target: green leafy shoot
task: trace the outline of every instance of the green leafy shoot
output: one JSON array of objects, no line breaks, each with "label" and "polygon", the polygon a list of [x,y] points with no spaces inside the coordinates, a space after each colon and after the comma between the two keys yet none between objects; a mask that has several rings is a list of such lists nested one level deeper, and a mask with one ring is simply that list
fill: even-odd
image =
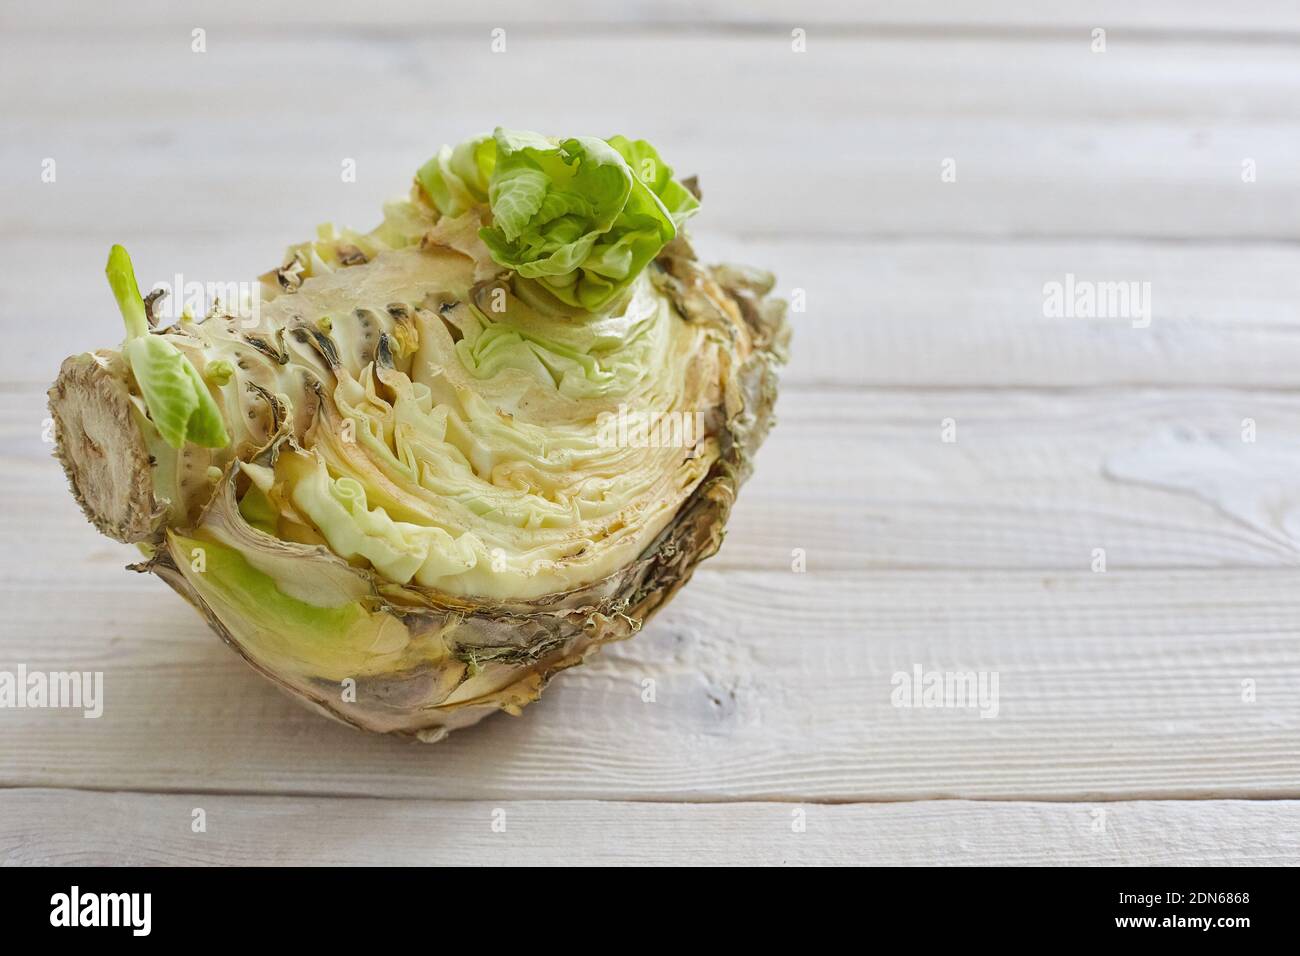
[{"label": "green leafy shoot", "polygon": [[220,412],[207,385],[188,358],[164,337],[150,334],[144,306],[129,256],[121,245],[113,245],[105,271],[125,321],[127,338],[122,351],[133,373],[151,418],[162,437],[173,448],[180,449],[187,442],[210,448],[224,448],[230,441]]},{"label": "green leafy shoot", "polygon": [[569,306],[595,312],[613,304],[700,205],[649,143],[618,136],[605,140],[584,136],[555,141],[532,132],[497,129],[491,137],[482,136],[452,148],[445,147],[416,174],[424,191],[443,214],[455,216],[474,205],[489,204],[493,221],[479,233],[494,260]]},{"label": "green leafy shoot", "polygon": [[111,249],[106,269],[107,277],[125,321],[128,339],[132,339],[148,334],[148,326],[145,309],[129,255],[123,246],[114,244]]}]

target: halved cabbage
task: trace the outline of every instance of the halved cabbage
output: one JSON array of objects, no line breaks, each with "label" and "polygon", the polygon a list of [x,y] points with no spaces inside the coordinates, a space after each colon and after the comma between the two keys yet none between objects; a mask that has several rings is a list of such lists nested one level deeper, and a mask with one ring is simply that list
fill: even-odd
[{"label": "halved cabbage", "polygon": [[[221,312],[159,332],[146,329],[126,254],[115,250],[109,271],[130,332],[124,349],[70,357],[50,392],[61,457],[78,500],[100,531],[147,550],[141,569],[156,572],[200,609],[226,641],[271,679],[333,716],[365,729],[436,739],[499,708],[516,713],[551,677],[602,643],[632,635],[717,547],[735,494],[771,422],[776,372],[788,339],[783,303],[768,298],[771,276],[731,267],[701,268],[678,226],[698,203],[644,141],[558,140],[500,131],[440,154],[422,168],[409,200],[386,206],[384,224],[366,235],[326,228],[263,279],[263,301],[255,324]],[[165,356],[166,385],[154,388],[143,350]]]}]

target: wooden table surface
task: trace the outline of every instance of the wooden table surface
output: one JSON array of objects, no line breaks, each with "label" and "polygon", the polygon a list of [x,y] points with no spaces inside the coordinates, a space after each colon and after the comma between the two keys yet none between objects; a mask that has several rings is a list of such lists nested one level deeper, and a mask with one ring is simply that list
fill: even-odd
[{"label": "wooden table surface", "polygon": [[[644,3],[452,3],[152,3],[7,3],[0,13],[0,485],[7,497],[0,541],[0,669],[103,671],[104,716],[62,710],[0,709],[0,863],[1300,863],[1300,12],[1293,2],[1005,3]],[[43,394],[64,354],[115,344],[122,330],[101,269],[110,242],[127,244],[143,280],[253,278],[325,219],[367,228],[435,147],[497,124],[559,133],[640,134],[702,183],[706,202],[692,232],[703,257],[771,267],[783,293],[804,295],[775,430],[735,511],[724,549],[640,636],[563,675],[520,719],[500,715],[431,747],[361,735],[307,712],[248,669],[158,580],[122,571],[133,552],[97,535],[74,506],[47,440]],[[998,674],[999,714],[892,706],[893,675],[914,668]],[[1044,285],[1080,281],[1150,283],[1151,320],[1051,316]]]}]

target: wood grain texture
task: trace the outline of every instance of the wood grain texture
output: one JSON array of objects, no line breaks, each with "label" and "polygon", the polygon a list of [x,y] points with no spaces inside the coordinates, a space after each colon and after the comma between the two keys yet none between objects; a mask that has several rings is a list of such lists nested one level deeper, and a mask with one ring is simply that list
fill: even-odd
[{"label": "wood grain texture", "polygon": [[344,0],[284,0],[271,6],[254,0],[201,0],[180,6],[165,0],[137,0],[119,10],[61,0],[8,4],[0,21],[8,30],[60,29],[118,32],[167,29],[194,24],[236,27],[246,30],[303,30],[326,28],[368,30],[445,30],[497,24],[529,24],[588,31],[635,28],[730,29],[766,25],[824,24],[846,29],[1012,32],[1019,31],[1088,31],[1095,27],[1167,34],[1204,33],[1227,36],[1300,32],[1300,15],[1287,0],[1252,0],[1229,7],[1212,0],[1152,0],[1139,4],[1118,0],[1003,0],[996,4],[956,3],[951,0],[913,0],[904,4],[883,0],[809,0],[795,5],[786,0],[659,0],[653,3],[608,3],[597,0],[554,0],[542,5],[523,5],[516,0],[442,0],[435,8],[419,0],[387,0],[382,4],[360,5]]},{"label": "wood grain texture", "polygon": [[[1251,391],[1134,389],[1045,392],[997,390],[860,390],[788,389],[779,401],[778,422],[734,511],[725,546],[709,568],[786,571],[797,547],[816,571],[925,568],[1087,571],[1101,547],[1111,570],[1211,567],[1300,568],[1300,496],[1288,463],[1300,455],[1300,394]],[[58,464],[50,457],[43,390],[0,393],[0,469],[11,506],[0,536],[12,555],[36,541],[41,560],[0,566],[0,579],[14,586],[49,586],[55,567],[60,579],[77,586],[110,587],[122,583],[121,566],[135,559],[134,551],[99,536],[75,507]],[[1160,461],[1188,461],[1190,467],[1234,483],[1235,495],[1168,482],[1155,466]],[[956,442],[943,442],[942,421],[953,419]],[[1255,422],[1255,443],[1242,443],[1243,422]],[[1136,454],[1151,464],[1110,471]]]},{"label": "wood grain texture", "polygon": [[[476,3],[219,2],[97,5],[55,0],[0,9],[0,329],[0,484],[8,495],[0,536],[0,668],[104,671],[105,714],[0,709],[0,863],[719,863],[1300,864],[1300,489],[1292,463],[1300,461],[1300,166],[1300,12],[1292,2],[860,2],[710,4]],[[644,135],[705,188],[695,236],[702,255],[772,268],[782,293],[805,296],[776,429],[738,506],[723,550],[642,635],[563,675],[521,719],[498,717],[432,748],[361,736],[301,709],[241,664],[162,583],[121,571],[132,552],[97,536],[76,511],[42,437],[43,391],[64,355],[113,343],[120,328],[101,273],[108,243],[127,243],[144,279],[247,280],[324,219],[366,227],[434,148],[492,125]],[[1151,283],[1152,323],[1045,316],[1044,283],[1080,280]],[[998,712],[893,707],[894,676],[914,668],[998,675]],[[619,82],[554,83],[555,69]],[[507,29],[508,53],[491,54],[488,30]],[[208,834],[189,832],[193,807],[208,810]],[[790,51],[791,28],[808,29],[808,53]],[[1107,53],[1088,51],[1093,27],[1107,29]],[[193,27],[207,29],[207,53],[189,51]],[[340,181],[342,159],[357,160],[357,182]],[[57,161],[57,182],[41,182],[43,159]],[[944,159],[956,160],[957,182],[940,181]],[[1088,570],[1103,547],[1106,573]]]},{"label": "wood grain texture", "polygon": [[[0,668],[104,671],[104,715],[92,720],[70,710],[17,709],[3,713],[7,733],[0,740],[0,786],[89,786],[94,788],[492,799],[587,799],[876,801],[956,797],[1081,800],[1174,797],[1300,797],[1300,645],[1295,638],[1300,578],[1296,571],[1049,572],[755,572],[703,570],[644,633],[563,676],[519,719],[498,716],[431,748],[367,736],[329,723],[282,696],[223,647],[195,614],[155,580],[127,575],[105,588],[7,587]],[[983,719],[975,708],[898,708],[891,699],[896,675],[925,670],[997,672],[998,715]]]},{"label": "wood grain texture", "polygon": [[[989,803],[957,801],[864,805],[606,803],[587,801],[536,801],[476,802],[238,797],[197,794],[171,795],[26,790],[0,792],[0,864],[83,865],[693,865],[705,859],[714,865],[1091,865],[1264,866],[1293,864],[1300,855],[1300,804],[1291,801],[1125,802],[1099,804]],[[191,832],[195,808],[204,810],[206,833]],[[74,832],[55,821],[81,820]]]},{"label": "wood grain texture", "polygon": [[[270,222],[284,229],[273,253],[317,221],[372,222],[381,199],[405,190],[415,170],[443,141],[457,141],[493,124],[608,134],[620,128],[652,140],[683,173],[700,173],[707,200],[700,226],[731,234],[779,236],[1106,237],[1293,241],[1300,237],[1300,168],[1292,161],[1300,144],[1300,72],[1288,43],[1116,42],[1104,55],[1090,52],[1087,40],[827,36],[803,54],[792,53],[787,32],[712,36],[622,33],[596,41],[581,35],[519,31],[507,53],[493,55],[486,34],[321,35],[302,45],[233,28],[210,35],[206,53],[191,53],[188,31],[119,34],[107,45],[93,33],[56,32],[33,44],[7,39],[0,60],[0,236],[95,237],[104,243],[201,232],[237,243],[246,230]],[[558,62],[575,75],[619,76],[619,83],[591,83],[576,100],[567,84],[544,82]],[[45,158],[57,161],[57,182],[40,180]],[[356,160],[356,183],[340,178],[344,158]],[[956,182],[940,179],[946,158],[956,162]],[[1245,160],[1256,163],[1256,182],[1242,182]],[[110,76],[112,96],[91,95]],[[122,70],[122,62],[149,63],[150,70]]]},{"label": "wood grain texture", "polygon": [[[1057,241],[829,241],[739,238],[701,229],[695,244],[706,261],[732,261],[768,268],[778,276],[777,292],[803,305],[792,315],[795,337],[791,364],[782,372],[785,386],[942,388],[973,387],[1087,387],[1141,385],[1294,389],[1300,364],[1300,338],[1295,321],[1300,295],[1300,246]],[[65,355],[115,344],[121,322],[102,273],[108,238],[31,239],[13,245],[6,261],[23,282],[0,284],[0,320],[23,331],[0,355],[0,379],[10,384],[49,385]],[[257,239],[146,236],[130,246],[142,283],[188,281],[245,282],[279,261],[283,240],[263,231]],[[1064,283],[1068,273],[1083,281],[1150,283],[1150,327],[1135,327],[1133,318],[1057,318],[1044,315],[1044,284]],[[311,233],[306,220],[297,226],[300,237]]]}]

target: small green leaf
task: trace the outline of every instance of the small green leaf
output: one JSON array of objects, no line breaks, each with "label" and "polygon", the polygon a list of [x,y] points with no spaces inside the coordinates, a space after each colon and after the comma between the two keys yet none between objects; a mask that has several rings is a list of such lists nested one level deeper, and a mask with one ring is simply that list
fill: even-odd
[{"label": "small green leaf", "polygon": [[417,180],[438,210],[446,216],[459,216],[473,206],[486,203],[489,181],[492,175],[496,157],[495,146],[491,136],[480,136],[452,148],[445,146],[417,172]]},{"label": "small green leaf", "polygon": [[230,442],[219,410],[206,385],[190,361],[162,335],[146,335],[127,342],[124,351],[155,427],[170,446],[179,449],[187,442],[211,448],[225,447]]},{"label": "small green leaf", "polygon": [[619,134],[608,140],[609,144],[620,153],[632,169],[638,180],[651,190],[678,226],[698,210],[699,202],[689,190],[673,178],[673,170],[660,157],[652,145],[644,140],[629,140]]},{"label": "small green leaf", "polygon": [[[205,382],[191,362],[164,337],[150,333],[144,306],[129,255],[121,245],[113,245],[105,271],[127,326],[127,339],[122,350],[139,387],[151,419],[166,442],[177,450],[187,442],[211,448],[225,447],[230,441],[220,412]],[[233,371],[228,362],[218,360],[209,369],[215,381],[228,380]]]},{"label": "small green leaf", "polygon": [[528,167],[517,167],[503,171],[493,182],[490,193],[495,227],[511,242],[518,239],[541,208],[547,194],[548,178],[541,170]]},{"label": "small green leaf", "polygon": [[132,264],[127,251],[120,245],[112,245],[106,268],[107,277],[125,321],[129,339],[148,334],[148,324],[142,297],[139,291]]}]

